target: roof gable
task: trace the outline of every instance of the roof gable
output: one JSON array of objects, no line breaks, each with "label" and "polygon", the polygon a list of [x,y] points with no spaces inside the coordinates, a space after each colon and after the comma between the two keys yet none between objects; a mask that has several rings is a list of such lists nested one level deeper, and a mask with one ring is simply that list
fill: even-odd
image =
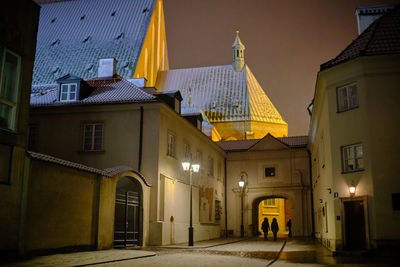
[{"label": "roof gable", "polygon": [[97,75],[99,58],[114,58],[118,59],[117,73],[125,78],[129,78],[133,75],[147,31],[155,5],[156,0],[115,0],[111,1],[105,0],[78,0],[44,4],[42,4],[37,39],[36,57],[34,67],[33,84],[53,84],[57,77],[70,73],[86,79]]},{"label": "roof gable", "polygon": [[400,5],[399,5],[375,21],[365,30],[351,43],[336,57],[321,65],[321,70],[323,70],[355,58],[362,56],[392,54],[400,54]]},{"label": "roof gable", "polygon": [[276,150],[289,149],[288,145],[285,144],[276,138],[271,135],[272,134],[267,134],[267,135],[258,141],[258,142],[248,149],[248,151],[259,151],[272,150]]}]

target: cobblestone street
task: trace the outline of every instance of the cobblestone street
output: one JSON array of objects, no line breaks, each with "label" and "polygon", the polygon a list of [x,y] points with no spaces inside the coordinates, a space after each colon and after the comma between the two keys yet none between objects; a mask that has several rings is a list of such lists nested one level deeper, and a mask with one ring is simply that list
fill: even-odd
[{"label": "cobblestone street", "polygon": [[390,266],[396,266],[395,257],[359,256],[332,256],[332,253],[311,239],[301,239],[270,241],[265,241],[259,238],[252,239],[224,239],[196,242],[194,247],[190,248],[184,244],[166,246],[141,248],[71,253],[37,257],[26,261],[9,263],[5,266],[194,266],[274,266]]}]

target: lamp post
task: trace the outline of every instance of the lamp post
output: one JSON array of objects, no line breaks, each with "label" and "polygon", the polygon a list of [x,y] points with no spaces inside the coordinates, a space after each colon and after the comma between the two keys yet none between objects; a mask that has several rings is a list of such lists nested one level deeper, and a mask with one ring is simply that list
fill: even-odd
[{"label": "lamp post", "polygon": [[240,189],[241,197],[241,220],[240,233],[241,237],[244,237],[244,191],[245,181],[244,181],[242,176],[241,175],[241,179],[238,183]]},{"label": "lamp post", "polygon": [[182,166],[184,171],[189,171],[190,177],[190,221],[188,230],[189,232],[189,240],[188,244],[189,246],[193,246],[193,231],[192,212],[192,180],[193,172],[197,173],[199,171],[200,165],[201,164],[193,164],[189,162],[182,162]]}]

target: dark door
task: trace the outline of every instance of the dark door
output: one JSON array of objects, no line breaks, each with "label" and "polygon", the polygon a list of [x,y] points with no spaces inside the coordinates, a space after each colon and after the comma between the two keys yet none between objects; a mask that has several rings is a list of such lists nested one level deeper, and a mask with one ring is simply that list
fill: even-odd
[{"label": "dark door", "polygon": [[132,185],[126,186],[130,182],[124,181],[121,186],[119,182],[117,186],[116,199],[115,210],[114,233],[114,247],[123,247],[140,245],[140,194]]},{"label": "dark door", "polygon": [[360,249],[366,249],[366,234],[365,223],[364,204],[362,200],[356,200],[354,201],[348,201],[344,202],[345,218],[345,229],[346,245],[346,249],[353,249],[351,250]]}]

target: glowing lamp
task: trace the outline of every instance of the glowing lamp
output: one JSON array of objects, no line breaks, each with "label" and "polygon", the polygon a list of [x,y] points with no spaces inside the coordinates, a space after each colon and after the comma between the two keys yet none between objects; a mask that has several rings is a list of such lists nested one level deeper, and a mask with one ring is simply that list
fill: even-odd
[{"label": "glowing lamp", "polygon": [[200,164],[192,164],[193,173],[194,172],[196,173],[199,172]]},{"label": "glowing lamp", "polygon": [[182,166],[184,171],[189,171],[190,165],[190,163],[188,162],[182,162]]},{"label": "glowing lamp", "polygon": [[356,189],[356,187],[352,184],[349,188],[350,195],[353,196],[354,196]]},{"label": "glowing lamp", "polygon": [[243,180],[241,180],[238,182],[239,186],[239,187],[243,188],[245,183]]}]

